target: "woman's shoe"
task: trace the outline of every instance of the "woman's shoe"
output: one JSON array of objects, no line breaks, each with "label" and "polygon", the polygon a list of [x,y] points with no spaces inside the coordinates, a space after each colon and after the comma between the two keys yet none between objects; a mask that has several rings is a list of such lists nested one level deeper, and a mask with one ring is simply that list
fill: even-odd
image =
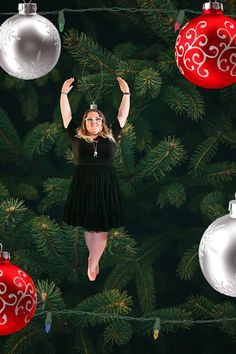
[{"label": "woman's shoe", "polygon": [[97,268],[96,267],[96,272],[91,272],[90,269],[90,257],[88,257],[88,267],[87,274],[90,281],[95,281],[96,279],[97,272]]}]

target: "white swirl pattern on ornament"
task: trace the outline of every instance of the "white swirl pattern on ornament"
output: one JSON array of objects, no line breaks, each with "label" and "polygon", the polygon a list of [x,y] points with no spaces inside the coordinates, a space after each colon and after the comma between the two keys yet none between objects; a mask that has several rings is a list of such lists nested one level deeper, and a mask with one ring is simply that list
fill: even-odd
[{"label": "white swirl pattern on ornament", "polygon": [[[0,319],[0,325],[3,325],[7,323],[7,318],[6,314],[2,314],[3,310],[4,312],[6,308],[6,305],[10,306],[14,306],[16,304],[17,300],[17,296],[13,294],[9,294],[8,297],[10,299],[14,298],[13,299],[14,303],[10,303],[5,300],[1,297],[0,298],[0,313],[2,317],[2,319]],[[7,291],[7,288],[5,284],[4,283],[0,283],[0,286],[3,286],[3,290],[1,290],[0,295],[4,295]],[[1,278],[4,274],[2,270],[0,270],[0,276]]]},{"label": "white swirl pattern on ornament", "polygon": [[[230,29],[235,29],[234,24],[228,21],[224,21],[225,28],[218,28],[217,33],[218,37],[224,40],[228,38],[229,38],[229,43],[227,44],[224,42],[220,42],[219,46],[224,48],[222,52],[220,54],[217,60],[217,65],[220,70],[224,72],[229,71],[231,68],[230,75],[232,76],[236,76],[236,62],[233,61],[234,58],[236,58],[236,46],[231,44],[235,41],[236,35],[232,36],[231,37]],[[233,52],[228,59],[228,53],[225,53],[230,50],[233,51]],[[225,58],[221,58],[225,55],[226,54]]]},{"label": "white swirl pattern on ornament", "polygon": [[212,280],[215,290],[217,290],[219,292],[229,296],[235,297],[236,293],[236,288],[234,283],[228,280],[227,282],[217,280],[212,274]]},{"label": "white swirl pattern on ornament", "polygon": [[[19,299],[15,309],[15,314],[18,315],[20,309],[24,310],[24,306],[25,306],[26,311],[30,312],[34,306],[37,302],[36,299],[34,300],[32,295],[34,292],[34,290],[31,283],[26,284],[25,280],[22,278],[27,276],[26,275],[22,270],[18,270],[19,277],[15,277],[13,280],[14,284],[19,287],[23,287],[21,286],[24,285],[24,293],[23,291],[19,291],[16,293],[22,297]],[[24,300],[26,299],[24,298],[28,298],[28,299],[25,305],[23,306],[20,306],[21,301]],[[29,313],[28,313],[25,318],[25,322],[29,322],[30,319],[28,317]]]},{"label": "white swirl pattern on ornament", "polygon": [[[10,299],[14,299],[14,302],[12,303],[7,302],[0,296],[0,314],[5,310],[7,305],[12,306],[16,305],[15,308],[16,317],[21,309],[25,316],[24,320],[26,324],[30,321],[29,316],[32,309],[37,302],[36,294],[31,283],[27,284],[23,278],[27,277],[25,273],[21,270],[18,270],[19,277],[14,277],[13,282],[18,288],[22,288],[24,285],[24,291],[19,290],[17,293],[18,297],[14,294],[9,294],[8,297]],[[3,286],[3,290],[0,290],[0,295],[5,295],[7,291],[7,287],[4,283],[0,283],[0,286]],[[2,321],[0,321],[0,325],[7,323],[7,318],[6,314],[2,314]],[[0,277],[4,275],[3,270],[0,270]],[[27,303],[22,304],[23,301]]]},{"label": "white swirl pattern on ornament", "polygon": [[[181,40],[181,33],[178,37],[176,43],[176,48],[177,64],[179,69],[182,74],[184,74],[184,70],[180,66],[178,62],[178,58],[183,57],[183,61],[186,68],[190,71],[197,70],[198,75],[202,77],[209,77],[209,70],[202,68],[207,58],[216,58],[220,50],[215,46],[209,46],[208,50],[216,53],[212,53],[212,55],[205,53],[203,49],[198,47],[203,47],[207,45],[208,39],[206,35],[202,34],[198,35],[198,28],[202,29],[207,26],[207,21],[200,21],[195,28],[190,28],[186,33],[186,38],[193,41],[190,43],[185,43],[185,49],[183,45],[178,47],[178,45]],[[192,50],[197,51],[199,53],[190,54]],[[189,66],[191,62],[197,64]]]},{"label": "white swirl pattern on ornament", "polygon": [[16,29],[13,25],[13,22],[11,21],[7,22],[9,23],[4,23],[1,25],[0,36],[0,50],[2,50],[7,57],[7,55],[6,46],[11,42],[16,40],[20,40],[20,38],[21,37],[17,36]]}]

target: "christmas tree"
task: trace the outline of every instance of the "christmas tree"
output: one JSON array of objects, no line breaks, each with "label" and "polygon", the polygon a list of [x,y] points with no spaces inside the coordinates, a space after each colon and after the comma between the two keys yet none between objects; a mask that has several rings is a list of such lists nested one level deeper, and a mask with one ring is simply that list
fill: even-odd
[{"label": "christmas tree", "polygon": [[[236,307],[231,299],[214,291],[202,275],[198,260],[199,241],[208,225],[217,218],[227,213],[228,201],[234,197],[236,168],[235,157],[236,136],[235,125],[236,89],[235,83],[223,89],[209,90],[197,87],[185,80],[176,66],[174,48],[177,35],[173,29],[179,10],[187,7],[200,12],[202,4],[182,1],[121,1],[95,1],[71,1],[71,7],[80,9],[118,7],[139,9],[139,12],[125,11],[100,11],[65,14],[65,29],[62,35],[63,49],[60,59],[54,70],[40,79],[29,81],[16,79],[1,71],[0,140],[1,177],[0,182],[0,241],[12,256],[11,261],[29,274],[37,287],[38,304],[35,316],[27,327],[16,333],[0,339],[0,353],[58,353],[153,353],[190,353],[210,353],[232,352],[236,335],[236,321],[217,321],[217,319],[236,317]],[[94,284],[87,279],[87,252],[83,228],[68,226],[62,222],[63,208],[67,195],[74,164],[69,138],[63,127],[59,107],[60,90],[64,80],[72,76],[76,78],[76,85],[69,95],[74,118],[79,126],[83,114],[91,102],[82,75],[83,71],[91,93],[95,95],[101,84],[101,65],[103,69],[103,84],[97,102],[110,124],[116,115],[121,96],[115,77],[120,76],[128,82],[131,90],[131,111],[118,143],[115,164],[124,201],[125,221],[123,228],[110,230],[107,247],[100,263],[100,274]],[[66,1],[49,3],[52,10],[69,7]],[[235,10],[233,1],[225,1],[225,13],[233,14]],[[45,332],[45,321],[50,324],[47,314],[53,317],[49,333]],[[49,4],[42,2],[39,10],[46,10]],[[184,22],[194,15],[186,12]],[[200,322],[207,319],[214,321],[209,325]]]}]

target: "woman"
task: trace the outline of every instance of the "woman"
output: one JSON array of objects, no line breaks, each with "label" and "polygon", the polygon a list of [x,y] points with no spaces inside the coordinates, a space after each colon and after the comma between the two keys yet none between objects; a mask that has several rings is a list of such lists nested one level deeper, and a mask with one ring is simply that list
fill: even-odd
[{"label": "woman", "polygon": [[72,141],[72,146],[76,165],[73,176],[70,189],[65,207],[63,220],[70,225],[83,227],[86,230],[85,235],[85,240],[89,251],[87,276],[93,282],[99,272],[99,261],[106,246],[108,231],[114,227],[119,227],[123,225],[122,218],[122,211],[120,193],[114,169],[112,165],[114,158],[117,138],[127,119],[130,106],[130,93],[128,84],[122,78],[118,77],[117,79],[123,95],[119,109],[117,118],[113,123],[110,129],[107,127],[104,114],[98,109],[90,109],[85,112],[82,120],[81,127],[77,128],[73,120],[69,102],[67,95],[73,87],[74,78],[70,78],[64,82],[61,92],[60,105],[64,126],[67,130]]}]

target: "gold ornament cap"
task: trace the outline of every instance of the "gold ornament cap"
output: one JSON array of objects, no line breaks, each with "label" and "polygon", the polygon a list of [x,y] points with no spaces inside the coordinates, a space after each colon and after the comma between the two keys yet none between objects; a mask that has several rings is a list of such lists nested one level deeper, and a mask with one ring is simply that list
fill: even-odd
[{"label": "gold ornament cap", "polygon": [[219,2],[206,2],[208,3],[204,3],[202,9],[203,10],[208,10],[212,9],[217,10],[222,10],[223,12],[223,4]]},{"label": "gold ornament cap", "polygon": [[3,247],[1,243],[0,244],[0,258],[9,259],[10,259],[10,253],[5,251],[3,251]]},{"label": "gold ornament cap", "polygon": [[37,12],[37,4],[35,3],[20,3],[19,2],[18,7],[19,14],[29,15],[36,14]]}]

